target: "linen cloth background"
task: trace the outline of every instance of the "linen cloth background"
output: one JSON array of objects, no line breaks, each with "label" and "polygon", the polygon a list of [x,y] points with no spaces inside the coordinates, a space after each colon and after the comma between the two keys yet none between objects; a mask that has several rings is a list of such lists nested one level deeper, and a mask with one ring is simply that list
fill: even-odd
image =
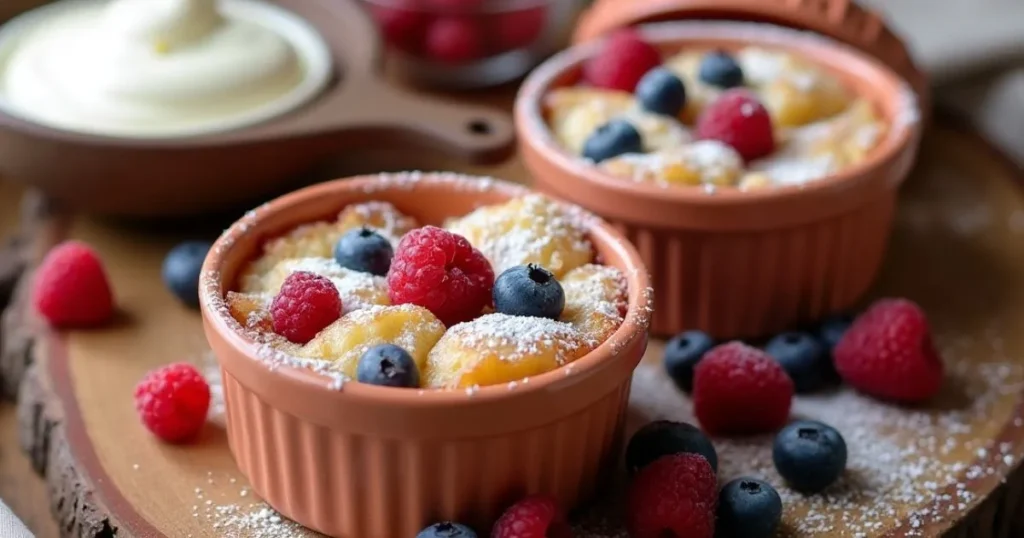
[{"label": "linen cloth background", "polygon": [[[886,14],[910,45],[921,66],[931,75],[936,89],[936,101],[970,118],[993,143],[1024,165],[1024,0],[862,0]],[[29,538],[33,536],[17,517],[0,500],[0,538]]]}]

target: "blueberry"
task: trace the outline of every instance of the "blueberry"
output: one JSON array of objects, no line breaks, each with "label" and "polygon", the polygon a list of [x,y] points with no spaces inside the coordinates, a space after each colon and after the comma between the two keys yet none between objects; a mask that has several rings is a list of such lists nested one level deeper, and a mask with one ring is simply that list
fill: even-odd
[{"label": "blueberry", "polygon": [[736,60],[728,53],[724,51],[713,51],[703,56],[699,68],[699,79],[710,85],[726,89],[744,85],[744,75],[742,69]]},{"label": "blueberry", "polygon": [[339,239],[334,248],[334,258],[341,267],[378,276],[385,276],[389,270],[393,254],[393,247],[387,239],[369,227],[361,227],[347,232]]},{"label": "blueberry", "polygon": [[642,139],[640,134],[634,126],[624,119],[615,119],[599,127],[585,142],[583,152],[584,157],[598,163],[617,156],[629,153],[641,153],[643,149]]},{"label": "blueberry", "polygon": [[477,538],[477,534],[467,526],[457,523],[446,521],[434,524],[420,531],[415,538]]},{"label": "blueberry", "polygon": [[778,472],[794,490],[809,494],[820,492],[837,480],[845,470],[847,459],[847,448],[844,439],[838,431],[830,426],[816,421],[799,421],[790,424],[777,434],[773,446],[773,461]]},{"label": "blueberry", "polygon": [[788,332],[779,335],[770,340],[765,347],[765,352],[772,356],[782,366],[794,383],[795,390],[800,393],[811,392],[821,388],[830,378],[831,367],[830,356],[825,347],[812,335],[804,332]]},{"label": "blueberry", "polygon": [[199,285],[201,268],[207,254],[211,247],[210,243],[198,241],[188,241],[180,244],[171,249],[163,261],[162,272],[162,278],[165,285],[177,298],[190,307],[197,308],[199,304]]},{"label": "blueberry", "polygon": [[625,457],[627,469],[631,472],[635,472],[663,456],[681,453],[691,453],[703,456],[717,473],[718,460],[716,450],[707,436],[696,427],[686,423],[660,420],[646,424],[632,436],[626,448]]},{"label": "blueberry", "polygon": [[853,322],[853,316],[849,314],[839,314],[825,319],[817,326],[817,336],[830,353],[840,341]]},{"label": "blueberry", "polygon": [[684,108],[686,101],[686,90],[683,82],[671,71],[665,68],[656,68],[645,74],[638,84],[635,92],[636,98],[643,109],[653,113],[673,117],[677,117]]},{"label": "blueberry", "polygon": [[510,268],[503,272],[496,280],[493,287],[493,300],[496,312],[511,315],[556,319],[560,318],[565,302],[564,290],[553,274],[542,267],[533,263]]},{"label": "blueberry", "polygon": [[771,538],[780,522],[783,508],[782,501],[778,493],[769,483],[753,478],[738,478],[726,484],[720,491],[716,527],[718,538]]},{"label": "blueberry", "polygon": [[402,348],[391,344],[381,344],[370,348],[361,357],[357,366],[357,382],[392,387],[414,388],[419,386],[419,373],[415,362],[409,353]]},{"label": "blueberry", "polygon": [[688,393],[692,391],[694,368],[703,357],[714,345],[713,338],[700,331],[688,331],[677,335],[667,342],[664,352],[664,365],[668,374],[680,389]]}]

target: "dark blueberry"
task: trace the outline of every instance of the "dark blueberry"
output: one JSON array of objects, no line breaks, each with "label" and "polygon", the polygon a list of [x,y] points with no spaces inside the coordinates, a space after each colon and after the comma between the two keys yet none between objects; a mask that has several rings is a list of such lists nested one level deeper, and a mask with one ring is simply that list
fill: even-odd
[{"label": "dark blueberry", "polygon": [[646,424],[632,436],[626,448],[625,457],[627,469],[631,472],[635,472],[663,456],[681,453],[691,453],[703,456],[717,473],[717,453],[712,443],[706,435],[696,427],[686,423],[660,420]]},{"label": "dark blueberry", "polygon": [[583,156],[597,163],[628,153],[641,153],[643,149],[642,139],[640,134],[634,126],[624,119],[615,119],[601,126],[585,141],[583,152]]},{"label": "dark blueberry", "polygon": [[495,311],[510,315],[558,319],[564,307],[565,299],[563,288],[551,272],[536,264],[528,264],[510,268],[503,272],[495,281],[492,293]]},{"label": "dark blueberry", "polygon": [[370,348],[360,358],[357,368],[357,382],[392,387],[414,388],[419,386],[419,372],[414,360],[408,352],[402,348],[391,344],[381,344]]},{"label": "dark blueberry", "polygon": [[742,69],[736,60],[728,53],[724,51],[713,51],[703,56],[699,68],[699,78],[707,84],[726,89],[744,85],[744,75]]},{"label": "dark blueberry", "polygon": [[753,478],[738,478],[726,484],[720,491],[716,527],[718,538],[771,538],[780,522],[783,508],[781,499],[778,493],[769,483]]},{"label": "dark blueberry", "polygon": [[820,492],[833,483],[844,473],[847,460],[847,449],[845,441],[839,432],[830,426],[816,421],[799,421],[790,424],[777,434],[773,446],[773,461],[778,472],[794,490],[809,494]]},{"label": "dark blueberry", "polygon": [[446,521],[434,524],[420,531],[415,538],[477,538],[477,534],[467,526],[457,523]]},{"label": "dark blueberry", "polygon": [[671,71],[665,68],[656,68],[645,74],[638,84],[635,93],[636,98],[643,109],[653,113],[673,117],[677,117],[684,108],[686,101],[686,90],[683,82]]},{"label": "dark blueberry", "polygon": [[826,349],[815,337],[808,333],[798,332],[787,332],[772,338],[765,347],[765,352],[772,356],[782,366],[794,383],[795,390],[800,393],[812,392],[821,388],[830,378],[831,365],[830,356]]},{"label": "dark blueberry", "polygon": [[194,308],[199,307],[199,287],[201,268],[207,254],[211,247],[210,243],[198,241],[188,241],[175,246],[164,259],[162,269],[162,278],[165,285],[173,294],[185,304]]},{"label": "dark blueberry", "polygon": [[817,335],[819,339],[829,352],[833,350],[843,336],[852,324],[854,319],[852,315],[846,314],[842,314],[828,317],[820,323],[817,328]]},{"label": "dark blueberry", "polygon": [[393,247],[387,239],[369,227],[362,227],[348,231],[339,239],[334,248],[334,258],[341,267],[378,276],[384,276],[388,273],[393,255]]},{"label": "dark blueberry", "polygon": [[704,355],[708,351],[715,345],[711,337],[700,331],[688,331],[677,335],[667,342],[664,352],[664,365],[668,374],[680,389],[688,393],[692,391],[694,368]]}]

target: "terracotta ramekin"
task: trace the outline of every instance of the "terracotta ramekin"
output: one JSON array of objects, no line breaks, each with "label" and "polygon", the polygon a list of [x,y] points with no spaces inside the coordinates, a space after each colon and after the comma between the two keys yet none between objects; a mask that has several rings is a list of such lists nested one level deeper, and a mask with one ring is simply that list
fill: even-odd
[{"label": "terracotta ramekin", "polygon": [[482,205],[501,202],[529,191],[509,183],[442,174],[399,174],[339,180],[300,190],[252,211],[228,229],[214,245],[203,267],[202,310],[207,337],[222,368],[229,443],[238,465],[259,495],[285,516],[327,535],[346,538],[409,538],[434,520],[453,519],[472,525],[485,535],[500,512],[524,493],[552,493],[569,508],[593,494],[607,471],[613,469],[620,444],[632,373],[646,349],[651,292],[647,272],[634,248],[610,226],[595,219],[588,233],[602,262],[619,268],[628,276],[629,309],[624,323],[607,342],[568,367],[537,376],[512,388],[504,384],[471,391],[420,391],[346,383],[339,389],[330,379],[310,370],[283,365],[269,366],[266,359],[270,350],[245,337],[225,308],[223,298],[246,263],[257,256],[262,242],[302,224],[335,216],[347,204],[373,200],[387,201],[424,222],[436,224]]},{"label": "terracotta ramekin", "polygon": [[668,52],[688,47],[735,49],[747,45],[761,45],[800,54],[836,74],[856,92],[874,101],[891,129],[866,160],[839,173],[805,185],[750,191],[719,189],[711,194],[701,188],[667,188],[615,178],[559,148],[546,123],[542,100],[549,90],[578,82],[582,62],[598,53],[600,41],[577,45],[549,59],[526,79],[517,98],[515,116],[521,153],[539,189],[588,208],[608,220],[634,243],[651,272],[657,299],[652,334],[666,335],[689,329],[702,329],[719,338],[763,336],[852,306],[868,288],[880,267],[893,221],[897,191],[914,162],[921,136],[919,103],[910,87],[893,71],[864,53],[822,36],[764,24],[737,22],[659,22],[639,27],[646,39]]}]

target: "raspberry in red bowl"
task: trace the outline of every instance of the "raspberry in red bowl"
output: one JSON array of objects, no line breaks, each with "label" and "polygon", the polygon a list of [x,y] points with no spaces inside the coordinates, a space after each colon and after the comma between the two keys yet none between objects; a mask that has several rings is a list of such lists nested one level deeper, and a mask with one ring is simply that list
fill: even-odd
[{"label": "raspberry in red bowl", "polygon": [[520,77],[544,58],[558,49],[565,40],[578,11],[578,2],[566,0],[362,0],[376,21],[385,40],[392,50],[402,73],[414,81],[434,86],[454,88],[484,87],[503,83]]}]

